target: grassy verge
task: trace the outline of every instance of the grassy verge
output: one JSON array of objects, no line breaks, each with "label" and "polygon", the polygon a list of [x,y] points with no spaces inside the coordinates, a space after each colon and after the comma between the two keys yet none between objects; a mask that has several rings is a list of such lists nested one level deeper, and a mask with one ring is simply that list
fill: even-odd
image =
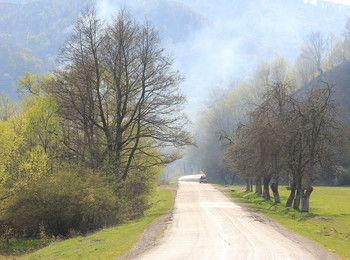
[{"label": "grassy verge", "polygon": [[160,189],[158,189],[151,202],[152,204],[151,208],[146,211],[144,217],[134,220],[118,226],[102,230],[94,234],[87,236],[81,236],[59,242],[54,242],[46,247],[35,252],[21,257],[21,259],[112,259],[126,253],[131,249],[133,245],[140,237],[147,225],[166,214],[172,209],[174,197],[172,191]]},{"label": "grassy verge", "polygon": [[22,238],[20,239],[11,239],[10,241],[10,245],[8,245],[2,241],[1,240],[0,247],[0,259],[6,259],[6,257],[1,255],[2,254],[12,255],[13,257],[22,254],[26,252],[30,252],[43,247],[49,244],[54,240],[50,239],[28,239]]},{"label": "grassy verge", "polygon": [[276,205],[271,201],[269,202],[254,193],[248,193],[244,191],[246,187],[240,186],[225,186],[230,189],[225,190],[234,198],[238,199],[268,216],[281,224],[287,228],[312,240],[329,251],[334,253],[338,256],[346,259],[350,259],[350,205],[349,201],[350,195],[350,187],[315,187],[310,199],[310,213],[302,213],[290,208],[284,207],[290,192],[284,187],[280,187],[280,194],[282,205]]}]

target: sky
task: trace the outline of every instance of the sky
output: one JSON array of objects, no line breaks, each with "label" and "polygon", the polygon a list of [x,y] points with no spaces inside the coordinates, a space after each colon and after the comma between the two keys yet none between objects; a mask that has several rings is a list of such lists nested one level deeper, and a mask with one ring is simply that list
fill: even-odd
[{"label": "sky", "polygon": [[350,0],[326,0],[326,1],[338,3],[346,5],[349,5],[350,7]]}]

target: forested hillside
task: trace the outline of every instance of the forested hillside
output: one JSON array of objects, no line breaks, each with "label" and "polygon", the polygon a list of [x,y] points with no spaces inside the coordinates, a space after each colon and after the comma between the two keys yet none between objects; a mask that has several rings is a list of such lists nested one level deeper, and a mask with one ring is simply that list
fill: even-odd
[{"label": "forested hillside", "polygon": [[69,33],[69,29],[87,1],[67,1],[56,0],[52,1],[26,1],[0,2],[0,11],[1,15],[0,24],[0,88],[5,91],[13,97],[17,86],[17,78],[26,72],[37,73],[46,73],[49,69],[53,69],[55,65],[55,59],[58,53],[60,46]]},{"label": "forested hillside", "polygon": [[320,81],[324,81],[334,85],[335,87],[333,96],[337,103],[339,112],[346,122],[350,122],[349,112],[350,112],[350,61],[344,61],[343,63],[335,67],[330,70],[325,72],[322,76],[319,76],[312,81],[305,87],[306,89]]},{"label": "forested hillside", "polygon": [[[26,72],[35,73],[45,73],[49,70],[54,69],[56,64],[56,58],[64,41],[71,31],[74,21],[77,17],[86,7],[95,5],[98,1],[90,0],[69,1],[65,0],[55,0],[51,1],[0,1],[0,89],[6,91],[11,97],[15,98],[15,91],[17,87],[17,78]],[[204,26],[208,21],[203,17],[182,5],[172,1],[150,1],[142,3],[138,1],[132,4],[132,12],[139,20],[143,20],[146,16],[159,26],[159,31],[162,37],[165,35],[170,36],[175,42],[180,41],[185,41],[187,34]],[[117,4],[112,12],[122,5]],[[101,4],[101,12],[103,12],[103,7]]]},{"label": "forested hillside", "polygon": [[193,114],[195,109],[205,98],[207,91],[201,91],[199,86],[209,89],[216,84],[225,84],[229,81],[236,81],[253,73],[253,68],[260,62],[275,56],[282,55],[290,59],[295,59],[299,48],[307,33],[321,29],[326,34],[333,32],[335,36],[339,37],[345,20],[346,6],[319,0],[317,6],[302,0],[281,2],[273,0],[265,1],[256,0],[252,1],[220,1],[220,5],[215,1],[174,1],[170,0],[162,1],[150,0],[144,1],[138,0],[125,2],[121,1],[97,1],[93,0],[85,1],[81,0],[77,1],[57,0],[49,1],[30,0],[26,1],[0,1],[0,10],[1,14],[0,23],[0,87],[12,97],[16,97],[15,91],[18,77],[23,75],[26,70],[32,73],[45,73],[56,65],[56,59],[65,38],[70,32],[75,18],[88,5],[96,4],[101,16],[109,16],[120,7],[124,6],[140,21],[146,17],[157,27],[162,40],[168,51],[177,56],[176,64],[187,76],[187,80],[182,87],[191,100],[189,107]]}]

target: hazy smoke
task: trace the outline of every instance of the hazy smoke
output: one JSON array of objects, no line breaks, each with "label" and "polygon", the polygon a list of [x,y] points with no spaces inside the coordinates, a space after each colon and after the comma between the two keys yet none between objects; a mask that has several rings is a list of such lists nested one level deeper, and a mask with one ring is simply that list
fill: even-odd
[{"label": "hazy smoke", "polygon": [[312,31],[321,30],[326,34],[332,30],[339,37],[346,19],[346,11],[326,2],[320,1],[323,5],[318,7],[310,3],[306,4],[303,0],[292,1],[267,0],[241,1],[221,0],[181,0],[177,1],[165,0],[160,1],[152,0],[123,1],[102,0],[98,2],[97,9],[99,14],[109,20],[118,8],[124,7],[136,18],[142,20],[146,17],[157,27],[163,40],[163,44],[166,50],[175,56],[175,66],[182,71],[186,79],[182,87],[183,92],[188,96],[189,102],[187,111],[193,119],[198,111],[200,111],[212,88],[219,86],[224,87],[230,86],[234,82],[249,76],[259,62],[274,59],[279,56],[284,56],[293,61],[299,50],[303,38]]}]

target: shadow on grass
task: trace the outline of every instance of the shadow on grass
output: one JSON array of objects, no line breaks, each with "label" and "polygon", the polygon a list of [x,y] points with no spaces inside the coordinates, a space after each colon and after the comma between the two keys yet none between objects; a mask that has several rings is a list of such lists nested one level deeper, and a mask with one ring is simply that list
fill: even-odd
[{"label": "shadow on grass", "polygon": [[310,219],[316,219],[324,221],[329,221],[333,219],[321,216],[317,214],[305,212],[302,212],[291,207],[287,207],[283,204],[278,203],[277,205],[274,201],[270,200],[270,201],[266,200],[260,195],[256,193],[247,192],[243,191],[238,191],[230,191],[231,196],[235,197],[250,206],[264,213],[276,215],[285,215],[290,218],[299,222],[304,222]]},{"label": "shadow on grass", "polygon": [[10,239],[9,244],[8,246],[6,242],[0,240],[0,255],[8,255],[15,256],[20,255],[26,252],[32,252],[39,249],[44,247],[51,243],[54,239],[26,239],[22,238],[20,239],[12,238],[14,239]]}]

